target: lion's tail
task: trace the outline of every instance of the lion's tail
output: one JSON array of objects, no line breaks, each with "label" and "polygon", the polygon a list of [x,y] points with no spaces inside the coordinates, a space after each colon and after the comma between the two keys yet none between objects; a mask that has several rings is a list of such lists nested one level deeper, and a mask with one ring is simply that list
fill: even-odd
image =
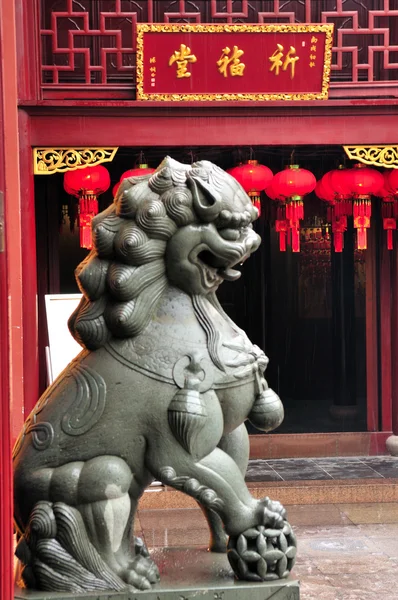
[{"label": "lion's tail", "polygon": [[40,589],[47,591],[80,593],[105,590],[126,591],[127,585],[104,562],[97,551],[89,540],[84,522],[78,510],[61,502],[53,503],[40,501],[33,508],[26,530],[19,540],[16,551],[16,555],[21,564],[20,582],[24,587]]}]

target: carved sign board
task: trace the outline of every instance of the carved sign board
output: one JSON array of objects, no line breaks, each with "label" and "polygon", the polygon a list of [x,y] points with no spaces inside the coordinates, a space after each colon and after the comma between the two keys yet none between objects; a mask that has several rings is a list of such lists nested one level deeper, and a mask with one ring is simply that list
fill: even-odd
[{"label": "carved sign board", "polygon": [[47,367],[48,383],[51,384],[73,359],[82,351],[82,348],[73,338],[69,331],[67,323],[69,318],[81,300],[82,294],[62,294],[58,295],[46,295],[45,300],[47,323],[49,346],[47,353]]},{"label": "carved sign board", "polygon": [[287,101],[327,99],[330,79],[333,33],[333,24],[273,24],[267,25],[195,24],[137,24],[137,97],[141,100],[165,101],[248,100],[283,100]]}]

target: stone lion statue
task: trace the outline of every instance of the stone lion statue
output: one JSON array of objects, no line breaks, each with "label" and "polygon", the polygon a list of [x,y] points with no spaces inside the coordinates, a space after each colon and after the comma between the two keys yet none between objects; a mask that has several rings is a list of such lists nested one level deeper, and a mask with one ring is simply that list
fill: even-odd
[{"label": "stone lion statue", "polygon": [[276,428],[284,418],[280,398],[268,387],[263,375],[268,359],[226,315],[214,294],[223,280],[235,281],[241,274],[234,267],[244,262],[261,242],[251,225],[258,213],[237,181],[213,164],[204,160],[187,166],[167,157],[152,175],[124,180],[112,205],[92,221],[94,248],[75,272],[84,299],[69,319],[69,329],[83,349],[42,396],[27,420],[14,448],[15,482],[15,522],[18,535],[19,582],[29,588],[77,593],[86,591],[148,589],[160,576],[142,541],[134,536],[134,519],[140,497],[154,478],[195,498],[207,516],[211,531],[210,550],[226,551],[236,575],[242,579],[261,581],[287,576],[295,558],[295,540],[281,505],[266,498],[258,501],[251,496],[243,480],[250,454],[245,419],[265,432]]}]

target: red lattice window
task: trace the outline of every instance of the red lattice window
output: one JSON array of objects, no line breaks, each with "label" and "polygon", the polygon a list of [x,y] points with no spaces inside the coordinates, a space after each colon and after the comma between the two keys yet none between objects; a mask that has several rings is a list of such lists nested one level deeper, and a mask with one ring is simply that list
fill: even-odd
[{"label": "red lattice window", "polygon": [[332,89],[340,90],[339,94],[344,96],[344,89],[355,86],[359,95],[398,95],[398,0],[41,0],[40,28],[41,42],[41,79],[44,90],[76,90],[76,98],[86,89],[128,93],[131,99],[135,95],[135,42],[137,22],[215,22],[219,23],[322,22],[334,22],[336,27],[332,73]]}]

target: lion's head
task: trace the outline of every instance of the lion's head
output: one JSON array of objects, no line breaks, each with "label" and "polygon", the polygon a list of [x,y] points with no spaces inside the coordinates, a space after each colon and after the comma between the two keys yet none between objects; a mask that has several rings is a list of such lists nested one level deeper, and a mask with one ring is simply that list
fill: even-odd
[{"label": "lion's head", "polygon": [[187,166],[167,157],[153,175],[127,179],[121,184],[113,205],[93,219],[93,233],[94,249],[76,270],[77,281],[84,297],[69,321],[69,327],[76,340],[90,350],[103,346],[110,336],[131,337],[139,334],[148,323],[159,300],[168,283],[193,296],[212,295],[224,280],[236,280],[241,274],[232,267],[243,262],[260,245],[260,237],[253,231],[251,223],[257,218],[257,211],[252,205],[250,199],[236,180],[214,164],[204,160]]}]

